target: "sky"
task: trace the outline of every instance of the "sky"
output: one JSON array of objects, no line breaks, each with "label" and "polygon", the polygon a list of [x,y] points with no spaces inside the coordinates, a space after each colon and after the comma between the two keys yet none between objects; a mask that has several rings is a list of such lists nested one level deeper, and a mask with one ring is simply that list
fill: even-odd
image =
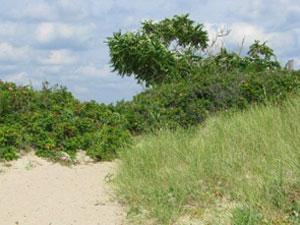
[{"label": "sky", "polygon": [[113,32],[120,31],[124,32],[137,30],[140,26],[140,22],[147,19],[158,21],[167,17],[189,13],[191,19],[203,24],[208,32],[211,40],[221,31],[231,31],[222,41],[223,44],[234,51],[238,50],[244,37],[245,50],[255,40],[268,41],[269,46],[274,49],[278,59],[283,65],[290,59],[295,60],[296,68],[300,68],[300,0],[294,0],[157,0],[46,0],[0,0],[0,80],[14,82],[20,85],[30,84],[35,88],[39,89],[44,81],[65,86],[73,93],[75,97],[83,101],[94,100],[105,103],[110,103],[130,99],[145,88],[137,84],[135,80],[129,77],[123,78],[112,72],[109,61],[109,50],[105,42],[106,38],[112,36]]}]

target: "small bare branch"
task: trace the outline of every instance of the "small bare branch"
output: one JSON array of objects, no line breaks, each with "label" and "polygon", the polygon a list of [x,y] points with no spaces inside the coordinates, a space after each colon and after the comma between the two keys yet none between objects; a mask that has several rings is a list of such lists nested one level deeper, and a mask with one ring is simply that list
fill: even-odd
[{"label": "small bare branch", "polygon": [[223,40],[222,42],[222,38],[229,35],[231,31],[232,30],[225,28],[227,27],[224,27],[220,29],[216,35],[212,40],[212,42],[205,52],[204,55],[204,56],[209,54],[216,45],[217,44],[220,39],[221,41],[221,47],[219,47],[219,49],[223,47],[224,45]]},{"label": "small bare branch", "polygon": [[238,54],[239,54],[240,57],[241,54],[244,46],[245,38],[245,34],[242,40],[241,46],[240,46]]}]

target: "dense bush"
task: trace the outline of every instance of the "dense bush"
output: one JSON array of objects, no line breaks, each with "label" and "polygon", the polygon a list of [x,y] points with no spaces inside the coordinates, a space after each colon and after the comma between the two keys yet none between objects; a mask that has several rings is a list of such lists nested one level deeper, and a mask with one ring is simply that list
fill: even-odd
[{"label": "dense bush", "polygon": [[252,103],[263,103],[266,99],[273,100],[279,100],[284,99],[287,94],[300,88],[300,71],[270,70],[269,71],[259,72],[239,73],[205,76],[200,75],[195,77],[191,80],[184,80],[174,83],[156,86],[141,93],[135,96],[133,100],[129,102],[119,102],[116,107],[116,110],[127,118],[126,126],[131,132],[138,133],[152,129],[156,129],[165,126],[170,128],[178,126],[186,127],[197,124],[203,121],[209,114],[234,107],[242,109]]},{"label": "dense bush", "polygon": [[63,151],[67,153],[73,158],[79,149],[86,150],[89,155],[97,159],[109,159],[115,156],[117,150],[130,139],[129,132],[124,128],[123,123],[125,119],[120,115],[110,109],[111,107],[103,104],[99,104],[93,101],[89,102],[81,103],[77,100],[63,87],[56,86],[49,88],[46,82],[42,91],[35,91],[29,88],[16,85],[12,83],[4,83],[0,81],[0,159],[11,160],[18,157],[18,151],[22,149],[35,149],[38,155],[55,159],[59,158]]}]

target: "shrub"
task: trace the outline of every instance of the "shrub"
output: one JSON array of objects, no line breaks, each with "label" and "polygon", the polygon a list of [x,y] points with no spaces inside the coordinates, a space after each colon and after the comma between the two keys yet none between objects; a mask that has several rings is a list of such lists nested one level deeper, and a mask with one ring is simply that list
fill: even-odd
[{"label": "shrub", "polygon": [[129,144],[128,142],[130,139],[130,133],[126,130],[124,130],[121,126],[115,127],[104,125],[99,132],[97,132],[92,135],[93,139],[93,141],[89,148],[88,147],[87,154],[90,156],[99,160],[109,160],[116,156],[117,152],[117,150],[123,147],[124,146]]},{"label": "shrub", "polygon": [[[17,86],[12,83],[5,83],[0,81],[0,159],[8,160],[17,159],[19,150],[33,148],[39,156],[48,157],[55,159],[59,158],[62,151],[68,153],[73,159],[78,149],[87,150],[96,159],[110,159],[115,156],[117,151],[123,144],[128,143],[130,138],[127,130],[123,127],[124,118],[119,114],[113,111],[111,106],[107,106],[103,104],[99,104],[94,101],[90,102],[81,103],[73,97],[71,93],[67,91],[65,87],[58,87],[57,85],[49,88],[48,83],[44,83],[43,91],[35,91],[27,87]],[[94,150],[101,148],[101,151]]]},{"label": "shrub", "polygon": [[269,70],[271,71],[244,73],[229,73],[221,75],[202,76],[202,73],[190,80],[185,80],[168,84],[158,85],[135,96],[133,100],[128,102],[120,101],[116,106],[116,111],[125,116],[127,120],[125,125],[132,133],[139,133],[159,128],[165,126],[170,128],[178,126],[186,127],[200,123],[210,114],[223,110],[227,110],[230,108],[236,108],[243,109],[252,103],[264,103],[267,99],[273,101],[279,101],[285,98],[287,94],[300,88],[300,71]]},{"label": "shrub", "polygon": [[18,148],[17,148],[19,144],[21,134],[19,130],[15,128],[11,128],[5,125],[0,127],[0,159],[9,160],[17,159],[18,157],[16,153],[18,152]]}]

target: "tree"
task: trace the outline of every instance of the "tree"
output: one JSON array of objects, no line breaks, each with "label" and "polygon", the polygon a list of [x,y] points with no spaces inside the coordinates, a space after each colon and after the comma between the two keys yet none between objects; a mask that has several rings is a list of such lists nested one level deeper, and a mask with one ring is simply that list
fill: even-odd
[{"label": "tree", "polygon": [[197,24],[188,18],[188,14],[180,16],[175,15],[171,20],[167,18],[159,22],[154,22],[153,20],[149,20],[142,22],[142,28],[135,32],[127,32],[123,34],[120,32],[113,33],[113,37],[108,37],[107,42],[110,50],[111,64],[115,71],[122,76],[134,76],[139,83],[145,82],[146,86],[172,81],[187,76],[191,76],[191,68],[197,60],[201,59],[201,52],[208,47],[208,35],[202,24]]},{"label": "tree", "polygon": [[[235,72],[240,72],[259,71],[271,69],[279,69],[280,65],[275,56],[272,49],[266,45],[266,41],[261,45],[259,41],[255,41],[250,47],[250,49],[246,56],[242,57],[237,53],[228,51],[223,47],[220,48],[218,53],[206,55],[202,53],[207,53],[212,46],[208,46],[208,33],[204,29],[203,24],[195,23],[187,14],[180,16],[176,15],[171,19],[166,18],[158,22],[151,20],[144,21],[141,28],[134,32],[127,32],[123,34],[120,31],[113,34],[113,36],[108,38],[107,42],[110,50],[111,64],[115,72],[122,76],[134,76],[136,80],[140,83],[144,82],[147,86],[176,81],[185,78],[189,78],[197,74],[202,76],[214,74],[223,74]],[[229,35],[229,31],[224,34],[218,34],[217,38]],[[217,42],[212,41],[212,45]]]},{"label": "tree", "polygon": [[[248,57],[252,63],[253,64],[255,65],[258,70],[267,69],[278,69],[281,67],[279,62],[278,62],[274,53],[273,49],[272,49],[266,45],[266,42],[260,44],[260,41],[256,40],[255,40],[253,44],[251,45],[247,54],[248,54]],[[274,61],[272,61],[272,58],[274,58]]]}]

